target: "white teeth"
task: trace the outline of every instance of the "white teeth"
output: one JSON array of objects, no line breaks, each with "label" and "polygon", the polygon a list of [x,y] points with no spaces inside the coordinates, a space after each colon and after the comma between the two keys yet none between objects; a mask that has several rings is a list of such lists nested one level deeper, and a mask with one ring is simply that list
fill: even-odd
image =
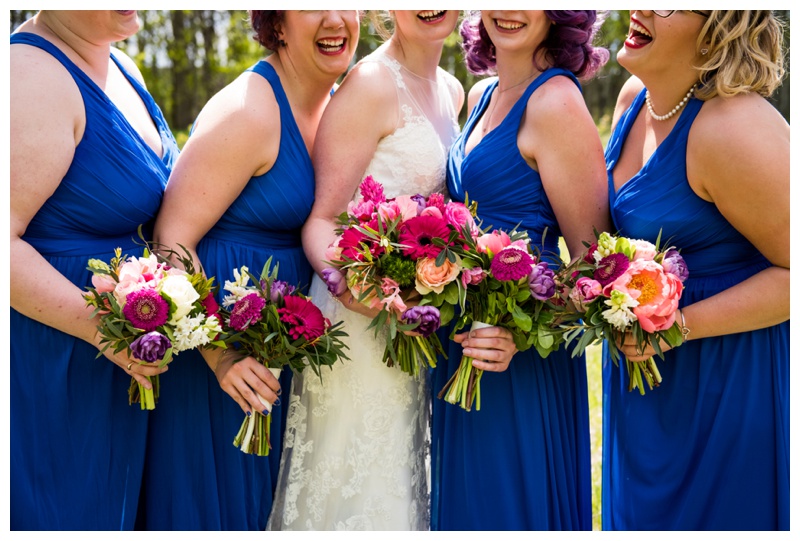
[{"label": "white teeth", "polygon": [[418,17],[425,19],[432,19],[437,18],[444,14],[446,10],[433,10],[431,11],[425,11],[418,13]]},{"label": "white teeth", "polygon": [[652,37],[651,35],[645,28],[633,21],[631,21],[630,24],[630,29],[642,34],[648,37]]},{"label": "white teeth", "polygon": [[344,43],[343,37],[338,39],[323,39],[316,42],[321,46],[327,48],[336,48],[341,47]]},{"label": "white teeth", "polygon": [[521,23],[516,23],[508,21],[504,21],[496,20],[497,26],[503,29],[512,30],[521,28],[525,25]]}]

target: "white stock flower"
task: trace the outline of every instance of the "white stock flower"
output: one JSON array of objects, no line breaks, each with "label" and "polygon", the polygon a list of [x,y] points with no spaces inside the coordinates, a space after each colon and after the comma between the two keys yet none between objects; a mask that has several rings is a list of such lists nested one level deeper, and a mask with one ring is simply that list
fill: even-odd
[{"label": "white stock flower", "polygon": [[610,299],[604,301],[606,305],[610,306],[611,308],[602,312],[603,318],[618,330],[624,331],[637,319],[631,308],[638,306],[638,301],[632,298],[627,294],[620,291],[612,290]]},{"label": "white stock flower", "polygon": [[174,335],[173,347],[176,352],[192,349],[209,344],[222,329],[216,316],[211,316],[207,318],[203,313],[193,317],[185,317],[176,324]]},{"label": "white stock flower", "polygon": [[230,292],[232,295],[226,295],[223,299],[223,307],[228,308],[236,302],[250,293],[252,292],[246,288],[249,282],[248,267],[246,266],[241,266],[241,273],[239,269],[234,269],[233,271],[235,279],[233,282],[226,280],[223,289]]}]

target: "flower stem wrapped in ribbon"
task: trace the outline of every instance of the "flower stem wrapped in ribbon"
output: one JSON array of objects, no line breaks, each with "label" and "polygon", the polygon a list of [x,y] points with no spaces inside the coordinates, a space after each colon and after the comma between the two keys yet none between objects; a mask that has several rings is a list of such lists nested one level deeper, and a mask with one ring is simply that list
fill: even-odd
[{"label": "flower stem wrapped in ribbon", "polygon": [[[222,313],[225,332],[224,340],[229,346],[229,351],[240,360],[249,356],[260,362],[278,377],[282,368],[288,366],[297,373],[309,367],[322,380],[322,367],[330,367],[338,361],[348,359],[344,351],[347,347],[341,340],[347,334],[341,330],[342,322],[331,324],[309,298],[299,292],[296,287],[277,279],[278,265],[273,268],[271,257],[264,266],[259,277],[254,276],[246,266],[234,270],[234,281],[226,281],[223,289],[229,293],[224,299]],[[259,396],[269,414],[265,416],[255,413],[245,418],[233,442],[244,453],[268,456],[270,449],[271,404]]]},{"label": "flower stem wrapped in ribbon", "polygon": [[[612,360],[618,365],[620,356],[618,346],[627,332],[632,334],[640,351],[649,344],[662,360],[661,339],[674,348],[682,344],[683,336],[675,319],[688,271],[683,259],[675,248],[659,249],[660,233],[655,245],[647,241],[596,232],[597,242],[589,246],[587,252],[560,273],[559,280],[565,287],[564,298],[574,307],[573,318],[581,321],[562,325],[566,332],[565,339],[568,344],[578,339],[572,356],[580,354],[591,344],[606,341]],[[653,357],[641,362],[626,361],[626,369],[629,376],[629,391],[636,389],[645,395],[645,383],[650,390],[660,385],[662,378]]]},{"label": "flower stem wrapped in ribbon", "polygon": [[[159,256],[151,252],[151,245],[146,242],[143,257],[124,257],[118,247],[109,263],[96,259],[89,259],[88,268],[92,273],[92,285],[84,295],[87,304],[94,307],[92,317],[99,316],[99,329],[102,347],[98,357],[111,347],[115,353],[125,350],[140,364],[153,363],[164,366],[179,352],[200,347],[225,347],[225,343],[217,338],[222,331],[214,297],[214,278],[207,279],[201,271],[196,271],[192,259],[186,251],[181,255],[171,249],[157,245]],[[160,392],[160,381],[157,375],[148,378],[153,385],[153,389],[146,389],[133,378],[129,390],[129,404],[139,403],[142,410],[151,410],[155,408]],[[177,260],[185,270],[172,266],[168,257]],[[140,226],[138,235],[143,239]]]}]

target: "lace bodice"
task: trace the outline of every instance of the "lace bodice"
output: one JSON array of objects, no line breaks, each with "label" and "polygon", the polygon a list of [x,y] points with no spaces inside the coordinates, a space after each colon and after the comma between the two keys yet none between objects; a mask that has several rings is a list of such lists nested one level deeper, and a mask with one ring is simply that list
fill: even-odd
[{"label": "lace bodice", "polygon": [[[268,529],[299,530],[424,530],[430,528],[429,451],[430,386],[425,378],[418,380],[381,362],[385,339],[366,329],[371,320],[346,308],[330,296],[323,281],[315,275],[310,290],[311,298],[331,321],[344,321],[350,360],[324,372],[322,382],[310,371],[294,376],[291,392],[281,398],[289,401],[284,447],[278,485]],[[397,128],[381,140],[363,176],[370,175],[383,184],[386,196],[444,191],[446,154],[458,131],[452,91],[443,72],[434,81],[409,81],[412,75],[381,48],[360,62],[380,62],[390,72],[397,88]]]}]

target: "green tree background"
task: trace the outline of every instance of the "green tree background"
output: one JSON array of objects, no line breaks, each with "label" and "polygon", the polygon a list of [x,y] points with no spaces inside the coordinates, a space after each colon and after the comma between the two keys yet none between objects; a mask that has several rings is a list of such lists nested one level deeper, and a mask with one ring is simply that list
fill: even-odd
[{"label": "green tree background", "polygon": [[[243,71],[265,55],[265,51],[253,40],[246,10],[147,10],[139,12],[143,27],[137,34],[118,45],[138,63],[150,91],[161,108],[180,143],[184,141],[192,122],[208,99]],[[616,53],[621,47],[628,29],[628,11],[609,11],[596,43],[611,50],[611,59],[595,78],[584,85],[584,97],[601,133],[607,132],[618,91],[629,74],[615,62]],[[462,58],[459,35],[455,32],[446,42],[440,65],[459,79],[467,91],[476,80],[467,70]],[[787,58],[787,77],[772,101],[788,122],[790,116],[788,64],[789,26],[789,10],[777,11],[786,24],[785,47]],[[373,28],[368,17],[364,17],[355,61],[374,50],[382,41]],[[36,10],[11,10],[11,31],[35,14]],[[466,107],[461,113],[462,125],[467,113]]]}]

